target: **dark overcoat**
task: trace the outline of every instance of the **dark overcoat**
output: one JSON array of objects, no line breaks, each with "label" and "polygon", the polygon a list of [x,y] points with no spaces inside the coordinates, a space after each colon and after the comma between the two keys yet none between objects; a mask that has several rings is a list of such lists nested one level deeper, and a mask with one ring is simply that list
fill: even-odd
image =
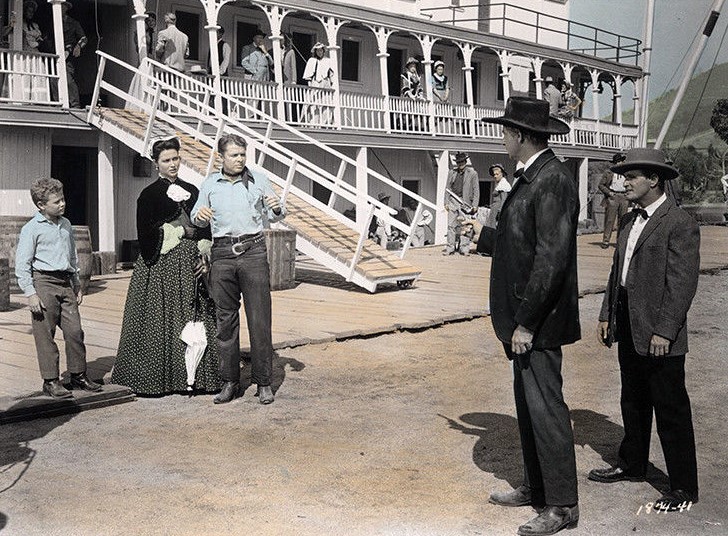
[{"label": "dark overcoat", "polygon": [[580,337],[578,302],[576,240],[579,206],[576,179],[550,149],[540,155],[517,181],[505,201],[501,210],[497,227],[491,272],[490,299],[490,312],[496,335],[503,343],[510,343],[513,332],[519,324],[534,332],[533,349],[550,349],[577,341]]},{"label": "dark overcoat", "polygon": [[[626,282],[630,322],[634,347],[638,354],[648,355],[650,341],[654,333],[671,341],[668,356],[684,355],[688,350],[686,317],[697,288],[700,260],[699,256],[700,236],[698,223],[687,213],[675,205],[669,199],[661,204],[647,222],[636,244],[627,275]],[[607,289],[603,301],[599,317],[600,321],[609,321],[607,344],[621,340],[617,321],[617,297],[629,234],[637,214],[629,213],[622,218]]]}]

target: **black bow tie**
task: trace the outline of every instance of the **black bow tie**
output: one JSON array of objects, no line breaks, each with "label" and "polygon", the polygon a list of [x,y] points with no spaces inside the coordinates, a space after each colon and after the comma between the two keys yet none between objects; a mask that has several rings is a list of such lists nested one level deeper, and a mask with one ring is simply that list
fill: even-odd
[{"label": "black bow tie", "polygon": [[520,167],[514,172],[514,179],[518,179],[524,175],[524,168]]},{"label": "black bow tie", "polygon": [[633,208],[631,212],[635,214],[635,217],[640,216],[645,220],[646,220],[650,217],[649,216],[646,210],[642,208],[637,207]]}]

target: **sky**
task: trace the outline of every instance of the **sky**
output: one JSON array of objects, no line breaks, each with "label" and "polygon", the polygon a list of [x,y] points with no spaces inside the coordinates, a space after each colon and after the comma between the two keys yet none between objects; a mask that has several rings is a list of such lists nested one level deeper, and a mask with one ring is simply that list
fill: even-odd
[{"label": "sky", "polygon": [[[653,49],[651,61],[650,98],[653,99],[670,89],[678,86],[687,63],[687,59],[679,66],[685,54],[698,34],[702,34],[703,23],[715,0],[655,0],[655,20],[653,38]],[[642,39],[643,23],[647,6],[647,0],[570,0],[570,19],[619,34]],[[728,62],[728,39],[719,47],[728,25],[728,1],[722,10],[717,24],[702,55],[695,74],[710,69],[717,54],[716,64]]]}]

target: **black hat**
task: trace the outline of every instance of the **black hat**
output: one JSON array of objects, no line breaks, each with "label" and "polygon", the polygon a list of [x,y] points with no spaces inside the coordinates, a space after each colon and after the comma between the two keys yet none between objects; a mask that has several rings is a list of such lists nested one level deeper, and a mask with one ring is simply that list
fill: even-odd
[{"label": "black hat", "polygon": [[663,180],[669,180],[673,179],[679,175],[679,171],[666,159],[664,154],[661,150],[646,148],[637,148],[627,152],[624,160],[610,168],[614,173],[623,174],[632,170],[638,169],[656,172]]},{"label": "black hat", "polygon": [[469,157],[467,153],[459,152],[455,154],[455,163],[467,161]]},{"label": "black hat", "polygon": [[253,36],[257,36],[259,35],[263,37],[266,37],[267,35],[265,31],[258,27],[259,28],[256,28],[253,34]]},{"label": "black hat", "polygon": [[486,117],[482,118],[482,122],[499,124],[539,133],[550,134],[567,134],[570,130],[569,125],[564,122],[549,115],[549,103],[546,101],[523,97],[510,97],[507,102],[504,115],[496,118]]}]

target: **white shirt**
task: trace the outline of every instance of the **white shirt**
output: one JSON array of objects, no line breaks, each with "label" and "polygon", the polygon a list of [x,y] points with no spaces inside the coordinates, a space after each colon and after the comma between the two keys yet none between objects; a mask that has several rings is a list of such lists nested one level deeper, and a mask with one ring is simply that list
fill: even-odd
[{"label": "white shirt", "polygon": [[[532,155],[522,166],[520,160],[517,164],[516,168],[517,170],[516,172],[517,174],[519,169],[525,172],[528,167],[531,166],[540,155],[549,150],[548,146],[547,148],[543,149]],[[516,186],[515,185],[518,180],[515,176],[514,181],[512,186]]]},{"label": "white shirt", "polygon": [[[630,230],[627,243],[624,262],[621,275],[621,285],[626,287],[626,281],[630,263],[638,240],[646,225],[649,219],[644,219],[641,215],[636,217]],[[654,213],[667,199],[664,193],[658,199],[644,209],[651,218]]]}]

